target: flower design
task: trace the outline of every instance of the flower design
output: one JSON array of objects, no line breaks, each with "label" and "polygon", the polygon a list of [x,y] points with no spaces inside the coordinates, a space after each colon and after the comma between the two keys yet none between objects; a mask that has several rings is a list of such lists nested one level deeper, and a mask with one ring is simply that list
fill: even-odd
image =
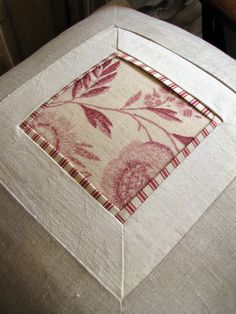
[{"label": "flower design", "polygon": [[186,102],[183,100],[176,97],[176,100],[175,105],[180,108],[185,108],[186,106]]},{"label": "flower design", "polygon": [[191,118],[192,117],[194,113],[192,109],[188,104],[187,105],[185,101],[178,98],[177,97],[175,104],[178,109],[179,113],[183,116],[187,118]]},{"label": "flower design", "polygon": [[[140,78],[132,65],[130,66],[123,62],[115,55],[98,64],[76,79],[44,103],[29,116],[21,125],[25,132],[68,173],[73,177],[82,175],[88,179],[79,181],[83,187],[102,205],[108,209],[111,207],[110,202],[121,209],[130,204],[126,212],[132,212],[131,201],[135,207],[145,200],[160,183],[165,178],[182,160],[199,142],[195,137],[207,123],[207,118],[203,121],[196,121],[205,117],[198,110],[198,101],[193,99],[189,102],[191,97],[174,83],[165,81],[163,76],[163,82],[156,81],[147,74]],[[115,215],[121,220],[127,218],[120,212],[121,216]],[[164,168],[172,161],[174,166]],[[72,168],[67,162],[73,163],[76,169]],[[47,140],[50,146],[45,143],[40,136]],[[189,147],[183,151],[181,150],[191,143]],[[29,128],[29,124],[38,134]],[[208,132],[202,132],[205,138]],[[177,154],[183,152],[180,159]],[[110,213],[116,213],[115,207]],[[60,154],[55,154],[54,147]],[[152,181],[155,177],[157,184]],[[110,200],[105,202],[104,197]],[[174,156],[178,157],[173,160]],[[169,86],[165,86],[166,82]]]},{"label": "flower design", "polygon": [[169,93],[173,94],[173,91],[168,87],[162,84],[161,84],[159,88],[159,92],[162,94],[171,94]]},{"label": "flower design", "polygon": [[181,115],[185,117],[190,118],[192,117],[193,113],[192,109],[188,108],[184,108],[186,109],[180,109],[180,111],[179,111]]},{"label": "flower design", "polygon": [[144,97],[144,104],[148,107],[153,107],[160,106],[162,103],[160,96],[153,87],[153,92],[150,94],[146,94]]},{"label": "flower design", "polygon": [[143,143],[139,141],[133,141],[121,151],[118,157],[109,162],[105,169],[101,182],[101,186],[105,195],[117,206],[121,208],[131,200],[141,189],[145,187],[148,182],[162,169],[168,164],[173,157],[172,151],[166,146],[157,142],[151,141]]},{"label": "flower design", "polygon": [[100,160],[98,156],[87,150],[92,147],[92,145],[80,142],[75,134],[72,129],[70,122],[65,117],[61,116],[57,117],[55,113],[47,111],[40,113],[38,117],[34,119],[30,122],[31,127],[44,138],[56,149],[75,164],[80,172],[86,177],[92,176],[87,170],[85,166],[78,157],[79,156],[83,158],[96,161]]},{"label": "flower design", "polygon": [[167,102],[173,102],[177,99],[178,99],[176,95],[169,87],[162,85],[158,88],[159,94],[160,92],[160,96],[162,99],[162,104],[165,104]]}]

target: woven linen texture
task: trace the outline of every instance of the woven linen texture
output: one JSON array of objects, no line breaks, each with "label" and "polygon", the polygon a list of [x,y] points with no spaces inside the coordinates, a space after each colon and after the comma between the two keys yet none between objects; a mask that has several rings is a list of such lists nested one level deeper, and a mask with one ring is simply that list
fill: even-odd
[{"label": "woven linen texture", "polygon": [[[171,161],[174,168],[182,161],[177,157],[182,152],[184,159],[190,152],[187,146],[194,142],[198,144],[200,140],[196,138],[201,132],[203,137],[207,136],[217,123],[211,123],[215,118],[213,114],[196,100],[181,89],[175,84],[140,62],[131,57],[121,53],[112,55],[64,88],[36,110],[30,116],[21,126],[44,150],[48,150],[49,155],[53,158],[93,196],[97,199],[120,220],[124,222],[136,209],[159,184],[155,179],[158,174],[164,179],[171,173],[166,167]],[[120,216],[119,211],[123,208],[127,209],[125,215]],[[131,202],[136,196],[136,201]]]}]

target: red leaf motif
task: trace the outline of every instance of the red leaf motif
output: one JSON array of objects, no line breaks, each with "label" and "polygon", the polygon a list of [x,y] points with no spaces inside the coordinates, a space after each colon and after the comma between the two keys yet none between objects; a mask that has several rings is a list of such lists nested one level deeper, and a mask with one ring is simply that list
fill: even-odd
[{"label": "red leaf motif", "polygon": [[101,72],[102,68],[101,66],[97,67],[93,70],[94,77],[95,76],[97,79],[99,77]]},{"label": "red leaf motif", "polygon": [[103,70],[104,69],[109,65],[111,64],[112,60],[112,59],[105,61],[102,66]]},{"label": "red leaf motif", "polygon": [[89,148],[93,147],[91,144],[83,143],[83,142],[78,144],[82,147],[91,147]]},{"label": "red leaf motif", "polygon": [[67,157],[76,165],[80,167],[86,168],[85,167],[85,165],[79,160],[75,157],[68,155]]},{"label": "red leaf motif", "polygon": [[86,89],[90,86],[91,80],[91,78],[89,74],[88,73],[86,74],[85,75],[82,79],[84,88]]},{"label": "red leaf motif", "polygon": [[118,68],[120,64],[120,61],[116,61],[116,62],[107,67],[104,71],[103,69],[102,76],[112,73],[110,72],[112,72],[116,71]]},{"label": "red leaf motif", "polygon": [[100,87],[92,89],[87,92],[83,93],[80,97],[92,97],[103,93],[107,91],[110,87],[106,86],[102,86],[104,87]]},{"label": "red leaf motif", "polygon": [[114,73],[109,75],[108,75],[97,81],[92,87],[95,86],[100,86],[113,80],[117,74],[118,73]]},{"label": "red leaf motif", "polygon": [[124,108],[129,106],[136,102],[136,101],[140,99],[141,95],[141,91],[138,92],[138,93],[130,97],[126,103],[125,102]]},{"label": "red leaf motif", "polygon": [[87,159],[92,160],[100,160],[100,158],[91,152],[90,152],[81,146],[85,146],[82,144],[83,145],[79,144],[75,144],[75,146],[74,151],[81,156]]},{"label": "red leaf motif", "polygon": [[181,142],[182,144],[187,145],[195,138],[192,137],[184,136],[176,134],[172,134],[175,138]]},{"label": "red leaf motif", "polygon": [[192,109],[183,109],[185,110],[181,110],[181,114],[186,117],[189,118],[191,118],[193,114],[193,113]]},{"label": "red leaf motif", "polygon": [[82,105],[81,106],[85,113],[88,120],[93,127],[96,128],[98,127],[100,130],[102,132],[109,137],[111,137],[111,130],[112,124],[110,120],[102,113],[99,111],[95,109],[90,108],[86,107],[88,106]]},{"label": "red leaf motif", "polygon": [[72,94],[73,98],[76,97],[77,93],[78,94],[82,87],[82,84],[81,79],[76,81],[75,82],[72,90]]},{"label": "red leaf motif", "polygon": [[161,118],[171,121],[181,122],[183,121],[175,117],[176,114],[178,114],[174,111],[169,109],[161,108],[153,108],[151,107],[146,109],[155,113],[161,117]]}]

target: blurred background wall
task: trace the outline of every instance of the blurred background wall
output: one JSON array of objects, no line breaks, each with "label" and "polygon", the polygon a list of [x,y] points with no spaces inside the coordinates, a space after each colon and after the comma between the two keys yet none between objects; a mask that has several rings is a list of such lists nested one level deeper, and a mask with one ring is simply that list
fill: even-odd
[{"label": "blurred background wall", "polygon": [[19,0],[0,0],[0,75],[22,60],[26,58],[65,29],[89,15],[100,6],[106,3],[106,0]]},{"label": "blurred background wall", "polygon": [[[26,58],[50,40],[69,27],[86,17],[99,7],[110,0],[0,0],[0,75],[7,71],[12,67]],[[183,28],[192,33],[200,37],[202,36],[202,3],[214,2],[216,0],[128,0],[132,7],[142,12],[154,17],[159,18]],[[227,31],[226,38],[230,45],[227,49],[227,52],[235,57],[236,55],[236,41],[233,33]],[[205,18],[210,21],[211,17]],[[236,0],[225,0],[231,2]]]}]

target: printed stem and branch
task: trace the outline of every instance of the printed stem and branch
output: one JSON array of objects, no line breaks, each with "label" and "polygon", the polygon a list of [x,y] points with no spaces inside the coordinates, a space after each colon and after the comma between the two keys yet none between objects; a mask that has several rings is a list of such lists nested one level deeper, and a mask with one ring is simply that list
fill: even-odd
[{"label": "printed stem and branch", "polygon": [[[175,141],[181,139],[170,133],[155,120],[155,121],[142,115],[140,112],[151,112],[163,119],[178,122],[183,122],[178,118],[176,116],[177,112],[166,108],[162,108],[155,106],[151,107],[147,106],[132,107],[141,97],[142,92],[140,91],[129,98],[121,108],[113,108],[84,103],[82,99],[96,96],[106,92],[111,87],[105,85],[116,77],[120,62],[121,61],[112,62],[112,60],[108,60],[103,64],[97,67],[91,72],[86,74],[80,79],[75,81],[72,90],[72,97],[71,99],[59,102],[55,101],[50,102],[46,107],[51,108],[59,107],[65,105],[78,105],[84,112],[90,124],[95,128],[97,128],[107,136],[111,138],[111,130],[113,126],[112,123],[102,111],[116,112],[128,116],[138,124],[138,131],[143,130],[146,134],[149,141],[154,141],[146,125],[147,124],[151,124],[157,128],[167,136],[171,142],[177,153],[179,151]],[[154,97],[156,92],[154,91]]]},{"label": "printed stem and branch", "polygon": [[99,110],[116,112],[127,115],[133,119],[138,125],[138,130],[139,130],[143,129],[147,136],[149,140],[149,141],[153,141],[152,137],[146,126],[139,120],[142,120],[155,126],[164,133],[169,138],[173,145],[176,151],[178,151],[177,145],[176,144],[173,138],[171,133],[170,133],[158,123],[139,114],[128,112],[131,110],[149,110],[145,107],[131,108],[124,108],[126,107],[118,108],[112,108],[100,106],[98,106],[91,104],[86,104],[76,101],[74,100],[76,99],[70,99],[72,100],[65,101],[61,103],[54,104],[54,105],[49,107],[51,107],[60,106],[66,104],[74,104],[85,107],[91,107]]}]

